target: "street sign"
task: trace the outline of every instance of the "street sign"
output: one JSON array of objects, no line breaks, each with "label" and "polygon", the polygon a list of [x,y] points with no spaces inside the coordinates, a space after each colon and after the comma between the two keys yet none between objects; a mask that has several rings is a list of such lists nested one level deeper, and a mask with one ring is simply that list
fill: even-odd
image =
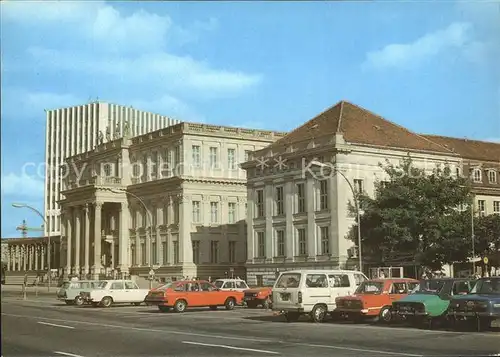
[{"label": "street sign", "polygon": [[484,264],[488,264],[489,261],[487,257],[484,257],[483,260]]},{"label": "street sign", "polygon": [[230,268],[230,272],[233,273],[234,272],[234,268]]}]

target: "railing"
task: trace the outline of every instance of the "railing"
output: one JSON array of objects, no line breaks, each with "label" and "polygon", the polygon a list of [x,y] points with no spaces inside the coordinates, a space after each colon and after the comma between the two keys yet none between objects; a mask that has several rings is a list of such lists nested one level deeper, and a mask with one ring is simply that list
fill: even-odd
[{"label": "railing", "polygon": [[122,180],[120,177],[98,176],[94,176],[93,178],[80,180],[79,182],[75,180],[67,182],[65,185],[65,190],[71,189],[75,189],[80,187],[100,185],[98,186],[122,186]]}]

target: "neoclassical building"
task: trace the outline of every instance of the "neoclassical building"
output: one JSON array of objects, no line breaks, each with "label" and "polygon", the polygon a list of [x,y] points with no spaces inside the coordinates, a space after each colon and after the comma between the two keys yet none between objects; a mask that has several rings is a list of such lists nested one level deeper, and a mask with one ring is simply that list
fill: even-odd
[{"label": "neoclassical building", "polygon": [[251,152],[263,148],[282,137],[284,133],[189,123],[181,123],[133,138],[126,137],[101,143],[92,151],[70,157],[61,169],[64,185],[60,202],[63,214],[61,241],[61,265],[67,274],[91,275],[95,277],[115,272],[144,276],[154,267],[157,276],[164,277],[196,276],[201,277],[219,277],[231,272],[243,276],[246,257],[246,234],[245,223],[247,204],[246,173],[238,165],[247,160]]},{"label": "neoclassical building", "polygon": [[[349,202],[353,203],[353,191],[362,191],[370,195],[374,194],[375,183],[386,179],[384,170],[378,165],[387,161],[398,165],[403,157],[411,156],[415,165],[431,171],[439,164],[447,164],[453,167],[453,172],[458,173],[461,169],[461,159],[458,153],[424,136],[414,133],[371,112],[348,102],[342,101],[270,145],[253,153],[252,160],[242,165],[247,172],[248,205],[247,216],[247,283],[260,285],[268,278],[273,279],[277,270],[304,268],[314,269],[353,268],[357,265],[356,251],[352,242],[345,237],[356,220],[349,212]],[[312,160],[320,162],[341,172],[344,176],[311,164]]]}]

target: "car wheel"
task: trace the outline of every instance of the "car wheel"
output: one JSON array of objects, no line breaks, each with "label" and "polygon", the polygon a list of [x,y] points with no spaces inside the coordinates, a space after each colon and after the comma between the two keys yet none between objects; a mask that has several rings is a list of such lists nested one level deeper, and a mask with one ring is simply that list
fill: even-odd
[{"label": "car wheel", "polygon": [[180,313],[184,312],[187,306],[187,302],[184,300],[177,300],[174,306],[174,311],[178,313]]},{"label": "car wheel", "polygon": [[212,310],[217,310],[218,306],[210,306],[208,307]]},{"label": "car wheel", "polygon": [[325,306],[323,305],[316,305],[311,312],[311,316],[314,322],[321,323],[325,321],[326,313],[327,315],[327,310]]},{"label": "car wheel", "polygon": [[297,322],[299,320],[300,316],[300,314],[296,312],[285,312],[284,315],[287,322]]},{"label": "car wheel", "polygon": [[82,306],[84,302],[82,297],[81,296],[77,296],[76,298],[75,296],[74,304],[78,306]]},{"label": "car wheel", "polygon": [[392,315],[391,308],[387,306],[384,306],[380,311],[378,318],[378,322],[387,323],[391,322],[392,320]]},{"label": "car wheel", "polygon": [[106,307],[110,307],[112,305],[113,301],[113,299],[111,297],[107,296],[103,298],[102,299],[100,303],[101,306]]},{"label": "car wheel", "polygon": [[234,298],[228,298],[225,303],[225,306],[226,310],[233,310],[235,306],[235,302]]},{"label": "car wheel", "polygon": [[169,312],[170,308],[171,307],[163,306],[158,306],[159,311],[162,312]]}]

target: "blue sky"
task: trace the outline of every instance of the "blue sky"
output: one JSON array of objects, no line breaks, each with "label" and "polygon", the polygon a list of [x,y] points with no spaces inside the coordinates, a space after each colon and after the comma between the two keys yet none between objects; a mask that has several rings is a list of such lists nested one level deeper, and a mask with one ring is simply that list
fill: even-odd
[{"label": "blue sky", "polygon": [[96,1],[52,3],[1,1],[2,61],[1,153],[2,184],[1,237],[17,236],[15,226],[26,218],[30,226],[40,226],[40,219],[28,211],[9,207],[12,202],[25,202],[43,210],[43,173],[22,170],[27,162],[44,163],[44,109],[80,104],[96,98],[156,112],[183,120],[289,131],[342,99],[358,104],[414,131],[487,140],[500,140],[500,44],[497,37],[500,32],[500,2],[403,1],[337,2],[116,2],[108,3]]}]

